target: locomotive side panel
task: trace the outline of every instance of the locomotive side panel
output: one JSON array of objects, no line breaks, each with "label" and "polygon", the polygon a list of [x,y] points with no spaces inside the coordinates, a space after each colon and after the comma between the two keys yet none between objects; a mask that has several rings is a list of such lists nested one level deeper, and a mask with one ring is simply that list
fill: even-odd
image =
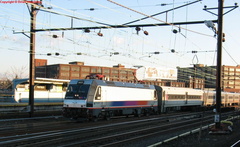
[{"label": "locomotive side panel", "polygon": [[157,97],[154,96],[154,89],[143,89],[133,88],[119,87],[115,87],[101,86],[101,98],[98,98],[94,99],[94,107],[108,108],[111,107],[131,107],[135,106],[140,107],[157,105]]}]

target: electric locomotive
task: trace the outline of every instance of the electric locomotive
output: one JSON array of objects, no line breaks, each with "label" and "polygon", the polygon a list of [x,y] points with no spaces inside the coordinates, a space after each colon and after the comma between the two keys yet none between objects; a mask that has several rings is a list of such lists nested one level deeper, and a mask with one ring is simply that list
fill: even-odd
[{"label": "electric locomotive", "polygon": [[108,119],[112,116],[127,115],[132,115],[139,116],[143,114],[148,115],[152,113],[159,113],[161,109],[161,100],[162,88],[158,86],[141,84],[117,82],[92,79],[85,79],[81,80],[71,80],[68,87],[64,101],[63,110],[63,116],[74,119],[83,118],[95,120],[99,118],[103,118]]}]

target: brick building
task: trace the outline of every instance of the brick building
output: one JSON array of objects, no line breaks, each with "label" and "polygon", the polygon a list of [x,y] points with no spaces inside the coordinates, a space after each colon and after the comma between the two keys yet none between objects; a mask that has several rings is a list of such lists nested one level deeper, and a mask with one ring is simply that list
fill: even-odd
[{"label": "brick building", "polygon": [[35,67],[39,66],[43,66],[47,65],[47,60],[45,59],[36,59],[34,60],[35,66]]},{"label": "brick building", "polygon": [[222,68],[222,86],[224,91],[233,92],[240,92],[240,68],[239,64],[238,66],[228,66],[224,65]]},{"label": "brick building", "polygon": [[75,79],[85,79],[87,75],[94,74],[100,74],[105,75],[106,78],[111,81],[133,82],[135,82],[135,76],[136,69],[125,68],[123,65],[119,64],[115,66],[111,67],[90,66],[84,65],[84,63],[82,62],[71,62],[68,64],[59,64],[51,65],[37,66],[35,71],[36,77],[50,78],[61,79],[70,79],[68,80]]}]

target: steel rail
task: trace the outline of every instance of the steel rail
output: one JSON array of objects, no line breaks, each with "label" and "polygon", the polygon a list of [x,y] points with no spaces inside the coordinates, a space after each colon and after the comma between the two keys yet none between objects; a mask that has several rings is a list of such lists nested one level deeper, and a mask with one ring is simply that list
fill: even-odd
[{"label": "steel rail", "polygon": [[[112,144],[110,139],[125,137],[129,132],[130,136],[134,136],[133,134],[138,134],[142,132],[145,133],[143,136],[149,133],[149,131],[154,134],[156,129],[163,130],[163,128],[167,128],[166,123],[165,125],[157,124],[153,124],[162,121],[166,122],[167,120],[169,123],[168,125],[178,124],[179,126],[182,120],[183,126],[188,121],[190,121],[186,119],[195,120],[199,120],[203,118],[198,114],[202,113],[195,113],[194,116],[182,115],[176,115],[182,118],[176,118],[176,116],[167,116],[163,118],[162,117],[158,118],[153,118],[141,120],[137,120],[128,122],[117,123],[91,127],[85,128],[64,130],[49,131],[37,133],[21,135],[17,136],[11,136],[3,138],[0,138],[0,146],[9,145],[18,145],[22,146],[37,145],[55,145],[58,141],[61,145],[71,145],[83,143],[84,144],[88,144],[87,141],[98,143],[104,145],[102,142],[109,138],[110,142],[105,144]],[[109,134],[105,137],[97,136],[98,139],[94,138],[90,138],[84,142],[82,141],[78,141],[82,136],[80,135],[87,135],[85,134],[91,135],[91,133],[96,132],[99,134],[104,135],[101,133],[108,132],[112,132],[118,129],[119,135],[113,134]],[[120,132],[125,130],[122,128],[129,128],[134,129],[138,130],[130,130],[127,132]],[[122,143],[131,141],[129,137],[128,140],[122,141],[118,138],[120,144]],[[212,121],[212,116],[204,116],[204,120],[208,118]],[[142,137],[140,136],[136,136],[131,140],[133,141],[137,139]],[[148,128],[143,128],[149,124],[157,126],[151,126]],[[229,112],[225,114],[230,115]],[[133,127],[136,126],[136,128]]]}]

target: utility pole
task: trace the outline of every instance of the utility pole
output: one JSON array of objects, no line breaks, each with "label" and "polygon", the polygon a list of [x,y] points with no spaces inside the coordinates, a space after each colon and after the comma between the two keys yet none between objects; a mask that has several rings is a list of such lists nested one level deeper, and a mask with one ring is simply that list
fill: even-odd
[{"label": "utility pole", "polygon": [[36,15],[38,10],[35,5],[31,5],[31,9],[29,10],[31,19],[30,26],[30,48],[29,55],[30,53],[29,70],[29,106],[28,104],[29,110],[29,117],[32,117],[34,112],[34,88],[35,70],[35,38],[36,20]]},{"label": "utility pole", "polygon": [[221,89],[222,82],[221,84],[222,79],[221,74],[222,76],[222,44],[223,32],[222,34],[223,26],[223,8],[224,0],[218,0],[218,24],[217,41],[217,62],[216,85],[216,106],[215,123],[215,128],[220,129],[221,125],[220,121],[221,119],[221,94],[222,88]]},{"label": "utility pole", "polygon": [[[216,113],[214,117],[215,125],[215,129],[218,130],[216,131],[221,130],[221,100],[222,82],[222,51],[223,33],[223,15],[224,15],[230,12],[238,7],[237,3],[235,3],[235,6],[230,6],[224,7],[224,0],[218,0],[218,7],[216,8],[207,8],[207,6],[205,6],[203,10],[215,15],[218,16],[218,28],[216,32],[216,28],[215,30],[214,26],[207,26],[210,27],[214,30],[217,35],[217,58],[216,77]],[[214,9],[218,9],[218,14],[216,14],[208,10],[212,10]],[[223,9],[225,8],[231,8],[230,10],[224,13],[223,14]]]}]

